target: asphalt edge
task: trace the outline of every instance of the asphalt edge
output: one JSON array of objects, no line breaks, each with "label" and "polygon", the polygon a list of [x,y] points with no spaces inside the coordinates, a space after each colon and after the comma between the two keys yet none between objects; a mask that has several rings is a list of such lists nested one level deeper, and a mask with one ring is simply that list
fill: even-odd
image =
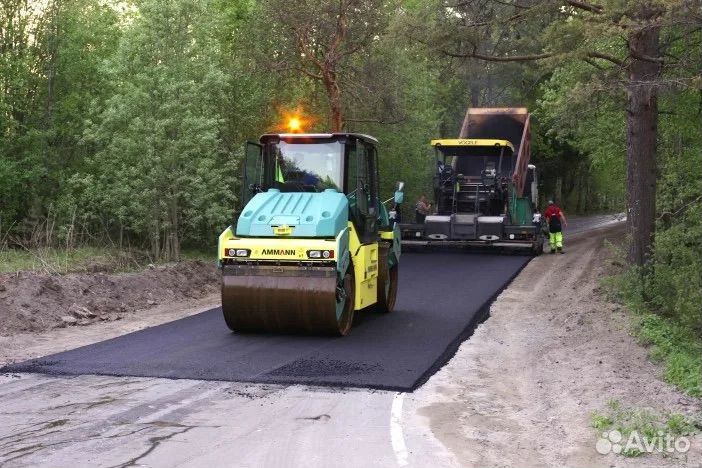
[{"label": "asphalt edge", "polygon": [[[415,391],[425,383],[454,357],[461,345],[471,337],[478,326],[489,319],[492,305],[500,294],[512,284],[526,266],[530,264],[534,257],[534,255],[519,268],[514,273],[488,300],[481,305],[477,312],[462,331],[447,347],[431,367],[426,370],[415,382],[409,390],[411,392]],[[405,389],[398,391],[408,391]]]}]

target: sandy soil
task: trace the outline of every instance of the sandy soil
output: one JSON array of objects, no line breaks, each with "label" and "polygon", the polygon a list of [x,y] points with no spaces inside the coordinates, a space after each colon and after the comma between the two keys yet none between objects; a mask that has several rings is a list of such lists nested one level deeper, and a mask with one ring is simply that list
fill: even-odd
[{"label": "sandy soil", "polygon": [[460,349],[454,358],[409,399],[415,412],[424,418],[434,435],[455,455],[463,466],[699,466],[702,441],[699,435],[694,437],[686,459],[648,455],[632,459],[613,454],[601,455],[594,449],[599,434],[591,425],[591,412],[605,409],[608,400],[614,399],[631,406],[650,409],[660,414],[676,412],[695,417],[700,411],[700,401],[683,395],[660,379],[661,369],[648,360],[646,350],[630,335],[629,322],[620,308],[603,297],[598,286],[607,266],[609,253],[604,238],[621,238],[624,229],[617,227],[566,237],[566,255],[544,255],[533,260],[493,304],[490,317]]},{"label": "sandy soil", "polygon": [[24,272],[0,275],[0,336],[10,336],[24,332],[41,332],[57,328],[89,325],[101,322],[110,322],[133,316],[135,312],[139,311],[137,320],[148,319],[148,309],[153,309],[162,304],[182,308],[180,304],[213,296],[219,289],[219,273],[213,264],[197,261],[186,261],[178,263],[153,267],[137,273],[76,273],[65,275],[56,275],[34,272]]}]

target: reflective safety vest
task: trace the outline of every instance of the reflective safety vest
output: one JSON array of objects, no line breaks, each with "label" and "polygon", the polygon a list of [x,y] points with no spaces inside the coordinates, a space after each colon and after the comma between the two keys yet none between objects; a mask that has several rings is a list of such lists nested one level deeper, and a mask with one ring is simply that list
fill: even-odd
[{"label": "reflective safety vest", "polygon": [[276,165],[275,163],[276,169],[276,173],[275,178],[276,182],[282,183],[286,183],[283,175],[282,169],[278,161],[278,157],[276,157]]}]

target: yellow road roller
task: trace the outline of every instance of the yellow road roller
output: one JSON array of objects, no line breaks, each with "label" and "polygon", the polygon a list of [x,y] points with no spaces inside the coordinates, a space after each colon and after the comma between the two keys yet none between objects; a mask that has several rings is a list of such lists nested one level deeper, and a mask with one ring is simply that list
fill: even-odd
[{"label": "yellow road roller", "polygon": [[[236,332],[271,332],[346,335],[351,328],[355,311],[370,310],[385,313],[393,311],[397,294],[400,251],[400,232],[379,197],[377,140],[371,136],[353,133],[316,133],[264,134],[258,142],[246,142],[242,187],[242,207],[235,223],[219,236],[218,257],[222,275],[222,310],[227,327]],[[393,199],[396,205],[403,203],[402,183],[398,183]]]}]

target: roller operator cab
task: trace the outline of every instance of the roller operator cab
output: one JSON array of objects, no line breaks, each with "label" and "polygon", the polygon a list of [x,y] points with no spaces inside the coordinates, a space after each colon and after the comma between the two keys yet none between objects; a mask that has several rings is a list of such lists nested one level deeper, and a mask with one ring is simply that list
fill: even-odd
[{"label": "roller operator cab", "polygon": [[[222,308],[226,323],[233,331],[262,331],[346,335],[351,327],[355,311],[369,309],[386,313],[393,310],[397,291],[400,238],[399,228],[389,219],[388,211],[378,198],[378,165],[377,140],[367,135],[348,133],[327,134],[264,134],[258,143],[248,142],[246,146],[242,185],[242,209],[234,226],[227,228],[219,237],[218,257],[222,272]],[[402,192],[397,191],[394,198],[396,203],[402,203]]]}]

